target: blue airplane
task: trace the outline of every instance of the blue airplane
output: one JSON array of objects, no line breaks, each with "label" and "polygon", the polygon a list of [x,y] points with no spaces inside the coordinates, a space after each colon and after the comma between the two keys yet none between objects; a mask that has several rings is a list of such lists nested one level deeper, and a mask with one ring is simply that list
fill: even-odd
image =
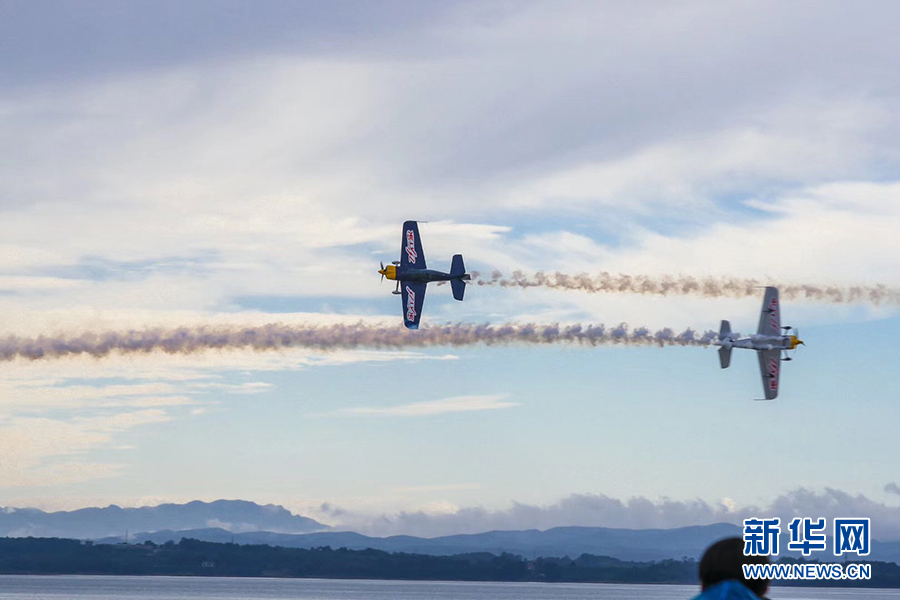
[{"label": "blue airplane", "polygon": [[397,281],[396,289],[391,292],[402,296],[402,308],[405,326],[410,329],[418,329],[422,311],[427,284],[431,282],[442,282],[449,281],[454,298],[459,301],[463,300],[466,284],[472,277],[466,273],[462,255],[457,254],[452,257],[450,273],[427,269],[421,241],[416,221],[406,221],[403,225],[400,261],[394,261],[386,267],[382,261],[379,273],[385,278]]}]

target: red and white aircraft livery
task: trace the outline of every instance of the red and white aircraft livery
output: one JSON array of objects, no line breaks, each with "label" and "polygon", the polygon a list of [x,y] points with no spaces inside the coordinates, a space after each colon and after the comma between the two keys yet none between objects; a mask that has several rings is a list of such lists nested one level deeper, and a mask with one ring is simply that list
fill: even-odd
[{"label": "red and white aircraft livery", "polygon": [[[790,361],[791,357],[787,355],[787,351],[795,349],[804,342],[797,337],[798,331],[794,328],[781,326],[780,307],[778,289],[774,287],[766,287],[757,334],[741,338],[739,333],[732,333],[729,321],[722,320],[718,339],[715,343],[720,346],[719,352],[720,364],[723,369],[729,367],[732,348],[743,348],[757,350],[761,375],[766,400],[777,398],[779,387],[780,365],[782,361]],[[788,334],[793,329],[795,334]]]}]

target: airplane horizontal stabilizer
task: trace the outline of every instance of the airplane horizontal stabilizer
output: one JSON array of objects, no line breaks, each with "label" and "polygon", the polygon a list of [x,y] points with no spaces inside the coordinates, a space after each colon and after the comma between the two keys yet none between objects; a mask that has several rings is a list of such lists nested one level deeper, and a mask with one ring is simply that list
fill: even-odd
[{"label": "airplane horizontal stabilizer", "polygon": [[730,364],[732,348],[726,347],[719,347],[719,356],[720,364],[722,369],[728,368]]},{"label": "airplane horizontal stabilizer", "polygon": [[465,280],[457,279],[450,280],[453,296],[456,300],[461,301],[463,300],[466,286]]}]

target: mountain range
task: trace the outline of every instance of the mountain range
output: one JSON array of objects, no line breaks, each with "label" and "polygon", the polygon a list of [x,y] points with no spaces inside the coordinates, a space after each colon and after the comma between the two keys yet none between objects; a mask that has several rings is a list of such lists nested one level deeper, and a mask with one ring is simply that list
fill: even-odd
[{"label": "mountain range", "polygon": [[[355,550],[371,548],[385,551],[435,555],[450,555],[488,552],[498,555],[505,552],[528,557],[570,556],[575,557],[585,553],[608,556],[630,561],[646,561],[688,557],[697,558],[710,543],[723,537],[740,534],[740,528],[729,523],[685,528],[635,530],[592,527],[561,527],[544,530],[498,531],[427,538],[408,536],[372,537],[353,532],[332,531],[303,534],[287,534],[268,532],[254,532],[234,533],[218,528],[178,531],[169,530],[137,534],[132,537],[133,542],[151,541],[158,544],[188,538],[214,542],[234,542],[240,544],[260,544],[296,548],[314,548],[327,546]],[[118,543],[124,540],[120,537],[95,540],[101,543]]]},{"label": "mountain range", "polygon": [[17,537],[62,537],[80,539],[94,539],[119,536],[125,537],[126,532],[152,532],[169,529],[177,531],[210,528],[218,528],[235,532],[266,531],[292,534],[328,530],[328,526],[309,518],[297,515],[278,505],[263,505],[241,500],[219,500],[212,502],[193,501],[185,504],[163,504],[151,507],[123,508],[113,505],[103,508],[87,508],[71,511],[50,512],[29,508],[0,508],[0,536]]},{"label": "mountain range", "polygon": [[[0,508],[0,537],[59,537],[92,540],[99,543],[152,542],[158,544],[189,538],[212,542],[228,542],[300,548],[332,547],[359,550],[370,548],[392,552],[445,555],[487,552],[499,555],[505,552],[528,557],[575,557],[585,554],[608,556],[627,561],[648,561],[699,557],[708,545],[724,537],[741,535],[742,527],[727,523],[666,529],[625,529],[598,527],[558,527],[546,530],[493,531],[428,538],[403,535],[384,537],[372,537],[349,531],[334,531],[328,526],[275,505],[262,505],[242,500],[220,500],[213,502],[196,501],[185,504],[165,504],[153,507],[125,508],[114,506],[51,513],[35,509]],[[881,542],[873,540],[870,559],[900,563],[900,542]],[[834,558],[830,554],[822,553],[815,557],[826,561]],[[788,539],[782,536],[782,554],[795,554],[785,551]]]}]

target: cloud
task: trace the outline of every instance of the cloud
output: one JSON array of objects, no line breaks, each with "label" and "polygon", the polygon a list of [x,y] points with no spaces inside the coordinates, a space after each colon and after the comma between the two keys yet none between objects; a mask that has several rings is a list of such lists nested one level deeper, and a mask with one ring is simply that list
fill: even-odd
[{"label": "cloud", "polygon": [[[183,55],[154,56],[153,68],[103,71],[88,79],[52,77],[36,86],[0,88],[0,129],[15,151],[0,162],[0,197],[15,200],[0,226],[5,245],[0,280],[17,293],[0,308],[128,307],[162,313],[176,308],[207,311],[230,308],[235,298],[266,295],[373,297],[383,292],[371,270],[378,251],[396,253],[396,224],[414,208],[421,218],[456,222],[455,240],[438,224],[426,245],[440,257],[464,248],[469,256],[503,268],[546,268],[542,261],[588,263],[564,238],[569,224],[541,223],[536,237],[564,242],[544,257],[501,231],[510,219],[539,223],[547,216],[568,215],[602,233],[608,228],[638,248],[633,260],[648,260],[643,237],[682,221],[702,228],[747,215],[739,201],[763,190],[778,201],[785,189],[809,188],[831,181],[882,179],[877,166],[898,164],[893,141],[900,128],[893,111],[898,76],[887,58],[896,42],[870,35],[885,22],[866,13],[849,16],[839,4],[820,7],[815,24],[801,11],[777,5],[740,4],[724,11],[714,3],[658,8],[650,20],[640,7],[595,7],[568,1],[549,9],[536,2],[508,7],[455,3],[438,11],[393,5],[358,32],[376,52],[346,55],[346,43],[334,45],[335,23],[356,20],[369,9],[304,11],[272,8],[228,50],[223,38],[210,30],[200,37],[217,49],[213,63],[197,59],[195,40]],[[125,54],[139,53],[143,45],[120,47],[120,26],[129,40],[146,38],[147,31],[130,18],[101,13],[96,20],[115,28],[115,35],[100,28],[97,36]],[[861,33],[869,43],[848,45],[855,51],[835,53],[831,36]],[[866,89],[861,72],[883,75],[880,89]],[[764,51],[746,52],[739,42],[765,38]],[[399,41],[388,35],[401,21],[414,27]],[[312,23],[328,24],[304,36],[287,35]],[[844,248],[852,256],[864,242],[855,233]],[[71,60],[41,45],[40,56]],[[233,23],[228,16],[212,12],[213,22]],[[822,68],[825,55],[843,68]],[[793,51],[800,38],[809,54]],[[728,250],[722,260],[741,256]]]},{"label": "cloud", "polygon": [[[0,27],[0,61],[1,83],[8,86],[26,85],[51,79],[129,74],[135,71],[189,64],[211,65],[248,54],[301,52],[314,55],[338,53],[352,55],[399,42],[425,22],[440,18],[449,11],[449,6],[393,1],[374,6],[364,2],[343,3],[339,5],[312,5],[276,2],[251,9],[241,3],[200,1],[187,6],[167,0],[159,3],[137,2],[127,10],[117,10],[115,3],[101,2],[73,9],[61,2],[41,7],[24,4],[6,12]],[[26,30],[32,34],[25,38],[14,34]]]},{"label": "cloud", "polygon": [[[462,251],[470,267],[534,270],[716,273],[758,277],[788,275],[845,283],[851,275],[877,283],[894,272],[887,263],[896,252],[897,213],[885,212],[897,190],[884,175],[900,162],[894,142],[900,129],[894,110],[897,76],[885,53],[896,43],[887,39],[837,55],[803,12],[770,3],[764,11],[797,29],[791,37],[748,3],[724,11],[713,3],[657,9],[651,19],[641,7],[594,7],[567,1],[550,10],[539,3],[485,7],[459,2],[434,11],[395,5],[358,32],[369,52],[347,54],[345,42],[334,46],[335,23],[359,21],[338,9],[324,9],[293,23],[300,13],[274,7],[228,49],[222,36],[206,31],[209,54],[192,46],[125,73],[103,60],[91,78],[56,77],[0,88],[0,131],[14,152],[0,158],[0,197],[10,204],[0,225],[0,307],[13,329],[95,329],[114,311],[125,328],[162,324],[188,312],[207,320],[251,306],[396,318],[398,309],[373,271],[378,260],[396,258],[399,221],[412,215],[432,222],[423,227],[427,254],[436,262]],[[694,302],[668,303],[479,290],[453,309],[429,299],[425,321],[524,318],[609,322],[610,318],[654,327],[707,328]],[[818,11],[818,23],[840,23],[840,36],[879,28],[882,21],[829,4]],[[147,31],[129,18],[103,13],[97,22],[127,28],[129,40],[146,38]],[[855,65],[884,76],[879,90],[866,89]],[[765,51],[744,52],[733,40],[766,39]],[[832,203],[840,195],[877,196],[880,202]],[[819,53],[800,56],[793,49],[800,38]],[[388,35],[401,21],[412,26],[401,39]],[[845,69],[822,69],[820,56],[830,56]],[[289,36],[315,22],[328,24],[304,36]],[[800,82],[782,62],[784,57],[807,76]],[[101,30],[98,45],[120,35]],[[215,13],[211,18],[229,27],[230,17]],[[143,46],[126,46],[121,52],[139,54]],[[38,57],[55,54],[42,45]]]},{"label": "cloud", "polygon": [[464,484],[441,484],[419,485],[395,486],[390,487],[388,491],[392,493],[407,494],[432,493],[437,492],[465,490],[474,490],[480,487],[478,484]]},{"label": "cloud", "polygon": [[[890,200],[900,192],[900,184],[846,181],[827,184],[789,192],[765,204],[767,212],[752,220],[712,224],[696,235],[679,237],[645,233],[636,248],[623,252],[616,264],[626,271],[633,271],[637,264],[647,265],[647,256],[654,256],[653,269],[657,272],[671,272],[685,269],[691,262],[689,257],[706,256],[703,268],[707,273],[750,275],[764,274],[788,280],[800,277],[826,283],[845,281],[852,283],[879,282],[897,285],[888,258],[900,251],[900,244],[893,232],[900,222],[900,207]],[[790,252],[785,251],[784,240],[790,241]]]},{"label": "cloud", "polygon": [[474,412],[512,408],[520,405],[515,402],[504,401],[505,395],[475,395],[471,396],[460,396],[437,400],[415,402],[410,404],[387,407],[360,407],[346,408],[326,414],[360,416],[389,416],[412,417],[425,417],[451,413]]},{"label": "cloud", "polygon": [[272,388],[273,384],[266,382],[249,382],[238,384],[229,384],[217,382],[198,382],[189,384],[190,388],[197,390],[204,390],[223,391],[232,394],[252,395],[264,393]]},{"label": "cloud", "polygon": [[[325,355],[314,352],[292,352],[270,356],[217,352],[193,358],[148,356],[137,362],[124,357],[113,357],[106,363],[90,360],[60,361],[53,369],[26,362],[7,364],[0,387],[0,488],[21,488],[65,485],[118,476],[122,473],[121,451],[135,449],[127,443],[127,432],[179,419],[202,418],[209,407],[226,402],[243,402],[248,396],[270,394],[277,389],[274,384],[258,379],[259,374],[329,366],[338,367],[363,363],[381,363],[395,361],[456,360],[457,356],[414,352],[341,351]],[[95,459],[95,451],[101,451],[106,459]]]},{"label": "cloud", "polygon": [[115,476],[121,471],[121,465],[87,461],[83,459],[92,450],[117,446],[118,436],[137,427],[168,422],[172,417],[162,409],[146,409],[138,411],[108,413],[102,416],[55,419],[39,417],[16,417],[0,420],[0,488],[51,486],[83,482],[98,478]]},{"label": "cloud", "polygon": [[[181,319],[210,324],[260,298],[281,298],[280,310],[316,312],[349,297],[346,318],[388,315],[396,325],[398,308],[373,271],[378,260],[397,256],[397,223],[411,217],[433,221],[422,230],[430,260],[463,251],[471,268],[541,270],[716,274],[847,283],[877,283],[896,276],[897,237],[898,91],[896,5],[887,2],[864,12],[842,2],[822,2],[816,8],[773,2],[648,4],[518,3],[379,4],[333,3],[305,9],[277,3],[251,13],[227,11],[201,0],[170,21],[171,6],[119,11],[93,5],[78,11],[18,8],[0,23],[0,70],[0,240],[0,305],[5,332],[48,333],[165,325]],[[1,410],[23,415],[64,408],[122,410],[163,404],[174,419],[221,394],[258,390],[224,374],[428,358],[412,352],[258,355],[212,352],[192,358],[141,355],[141,359],[4,365],[4,373],[20,379],[0,388]],[[431,295],[425,319],[526,318],[707,328],[709,315],[737,315],[738,304],[579,297],[536,291],[472,292],[465,303],[450,310]],[[100,392],[91,377],[166,383],[162,390]],[[448,407],[377,407],[391,415],[442,410]],[[833,308],[821,320],[849,318]],[[259,322],[260,313],[231,315]]]},{"label": "cloud", "polygon": [[697,499],[692,500],[652,499],[640,496],[624,499],[613,498],[602,494],[573,494],[551,504],[539,505],[516,502],[506,509],[495,510],[478,507],[470,507],[447,510],[449,504],[435,500],[433,504],[439,510],[417,510],[375,515],[356,512],[329,505],[326,517],[338,527],[380,536],[404,534],[428,537],[498,530],[547,529],[555,527],[574,526],[645,529],[650,528],[672,528],[725,522],[739,524],[747,517],[780,517],[783,521],[798,517],[828,518],[855,516],[872,518],[873,538],[885,541],[900,540],[900,508],[832,488],[813,491],[801,488],[778,496],[766,506],[738,506],[730,497],[713,503]]},{"label": "cloud", "polygon": [[173,406],[189,404],[193,401],[183,394],[179,388],[169,383],[162,382],[130,384],[71,385],[64,379],[47,381],[26,378],[20,379],[11,377],[0,383],[0,409],[15,409],[18,413],[39,412],[55,409],[75,410],[86,408],[105,408],[129,406]]},{"label": "cloud", "polygon": [[569,210],[602,206],[631,210],[637,213],[677,218],[677,212],[699,221],[724,216],[717,207],[717,199],[726,194],[753,194],[761,181],[772,187],[838,180],[859,173],[871,159],[874,151],[862,141],[870,137],[871,132],[892,122],[887,107],[864,101],[836,101],[831,104],[815,103],[812,107],[805,98],[800,105],[785,105],[757,117],[756,122],[689,137],[663,140],[636,150],[633,154],[564,168],[514,187],[504,201],[509,207],[522,206],[565,205]]}]

